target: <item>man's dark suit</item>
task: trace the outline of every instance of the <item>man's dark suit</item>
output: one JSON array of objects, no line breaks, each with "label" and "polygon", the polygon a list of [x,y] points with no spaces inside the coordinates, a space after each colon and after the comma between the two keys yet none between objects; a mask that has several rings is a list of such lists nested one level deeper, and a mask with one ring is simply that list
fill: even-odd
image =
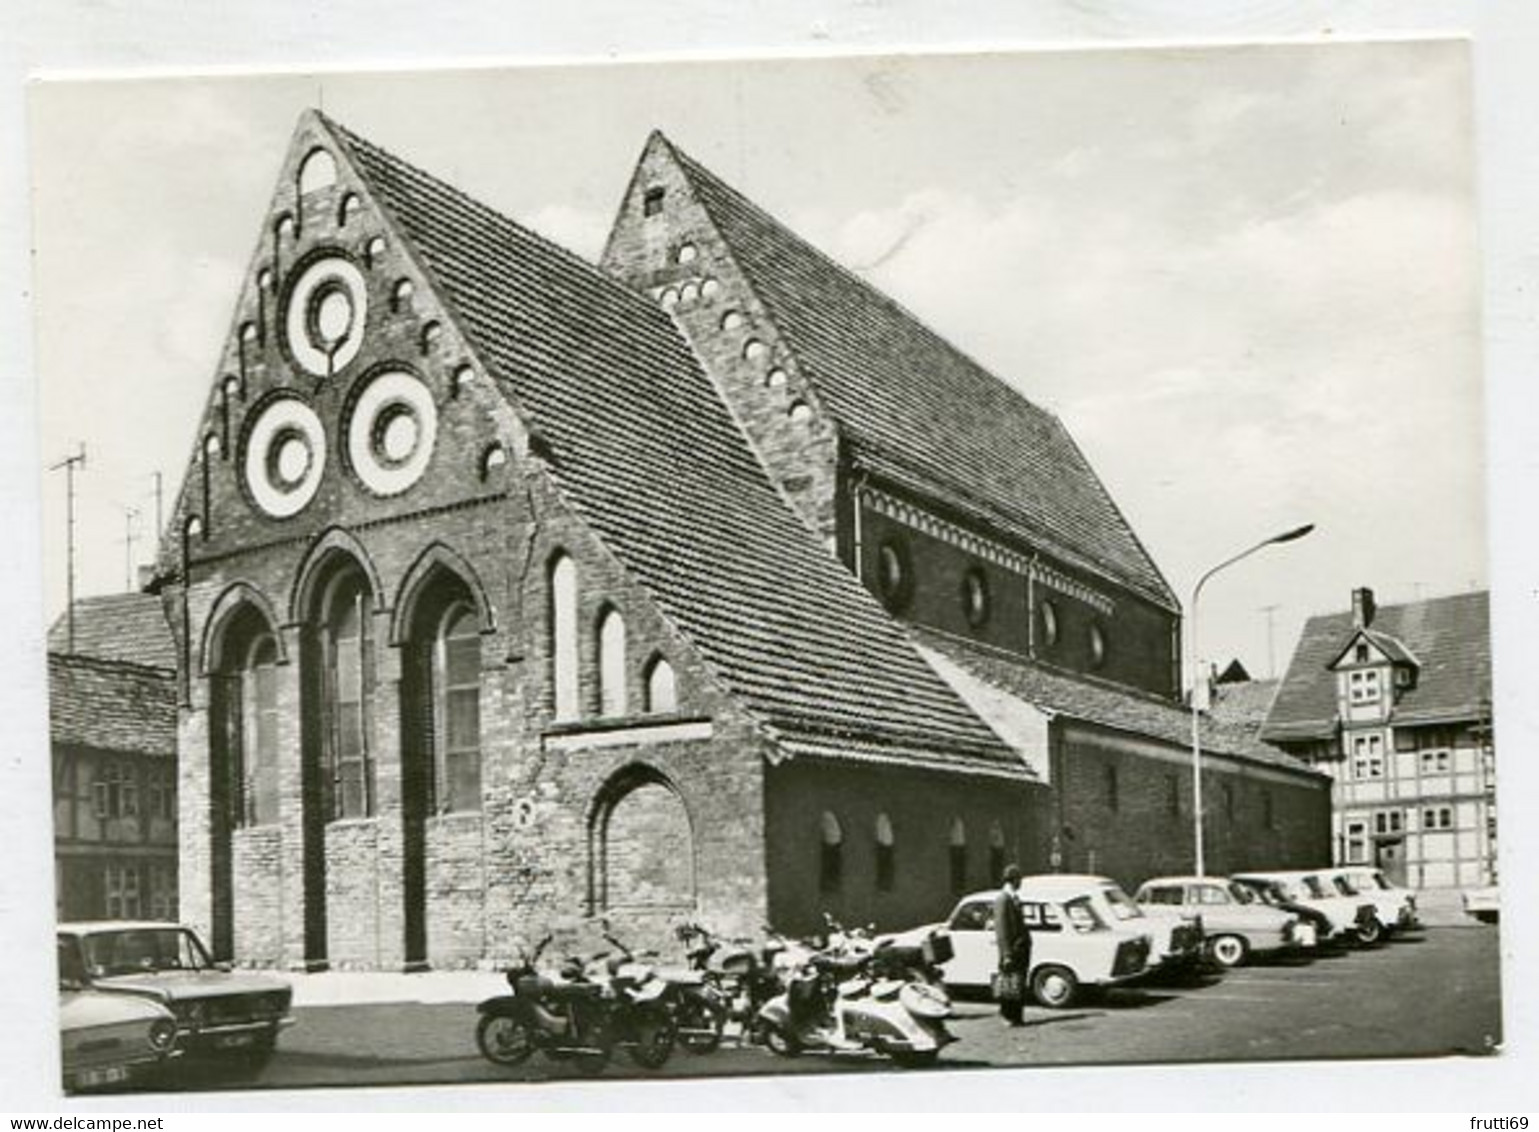
[{"label": "man's dark suit", "polygon": [[[993,921],[999,956],[999,970],[1019,972],[1023,981],[1030,975],[1031,940],[1018,899],[1012,889],[1003,887],[995,897],[993,907]],[[1025,999],[1000,999],[1001,1015],[1011,1022],[1020,1022]]]}]

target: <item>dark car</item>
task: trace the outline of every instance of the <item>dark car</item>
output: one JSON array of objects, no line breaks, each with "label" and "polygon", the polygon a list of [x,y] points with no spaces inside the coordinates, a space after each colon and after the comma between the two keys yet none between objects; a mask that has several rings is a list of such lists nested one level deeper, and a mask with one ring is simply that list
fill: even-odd
[{"label": "dark car", "polygon": [[260,1056],[273,1050],[281,1029],[291,1024],[292,987],[285,981],[265,975],[232,971],[228,964],[214,962],[193,930],[173,923],[110,921],[59,925],[58,934],[61,964],[68,958],[93,990],[145,998],[169,1009],[177,1023],[177,1049],[193,1052],[243,1051]]}]

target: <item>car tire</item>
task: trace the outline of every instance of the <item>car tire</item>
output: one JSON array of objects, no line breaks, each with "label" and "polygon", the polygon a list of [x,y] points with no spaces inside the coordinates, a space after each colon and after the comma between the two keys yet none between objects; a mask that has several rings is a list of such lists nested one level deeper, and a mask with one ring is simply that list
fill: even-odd
[{"label": "car tire", "polygon": [[1030,985],[1033,996],[1040,1005],[1052,1009],[1065,1009],[1078,998],[1080,988],[1077,978],[1069,968],[1054,964],[1048,964],[1036,968],[1031,974]]},{"label": "car tire", "polygon": [[1224,934],[1212,938],[1208,944],[1208,955],[1218,966],[1225,968],[1234,968],[1243,964],[1249,955],[1249,945],[1243,937],[1231,934]]},{"label": "car tire", "polygon": [[1354,935],[1359,945],[1367,947],[1379,943],[1384,937],[1384,930],[1377,919],[1373,919],[1365,925],[1359,924],[1354,929]]}]

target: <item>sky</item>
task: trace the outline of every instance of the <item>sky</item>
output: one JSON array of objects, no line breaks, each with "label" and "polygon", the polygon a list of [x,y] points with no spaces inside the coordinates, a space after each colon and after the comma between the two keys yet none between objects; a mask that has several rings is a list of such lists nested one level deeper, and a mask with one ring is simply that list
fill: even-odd
[{"label": "sky", "polygon": [[[1472,107],[1467,46],[1454,40],[1384,43],[1035,53],[47,83],[34,87],[30,117],[42,454],[50,464],[85,443],[88,463],[77,480],[78,594],[124,589],[126,509],[137,509],[135,559],[148,563],[154,523],[153,472],[164,474],[168,515],[280,164],[299,113],[309,105],[588,258],[595,258],[649,130],[658,129],[795,230],[879,286],[1031,399],[1058,413],[1179,595],[1207,568],[1269,535],[1312,521],[1311,537],[1257,554],[1207,584],[1201,606],[1203,654],[1220,663],[1237,655],[1257,677],[1283,668],[1306,616],[1347,607],[1352,587],[1370,585],[1384,604],[1487,585]],[[64,480],[45,476],[44,545],[48,616],[64,608]]]}]

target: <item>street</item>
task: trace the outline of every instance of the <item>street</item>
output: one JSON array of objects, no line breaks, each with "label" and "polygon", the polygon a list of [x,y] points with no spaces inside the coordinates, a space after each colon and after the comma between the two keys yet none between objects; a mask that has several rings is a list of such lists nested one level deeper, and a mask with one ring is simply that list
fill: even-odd
[{"label": "street", "polygon": [[[1499,936],[1495,927],[1437,927],[1368,951],[1326,952],[1309,961],[1257,965],[1203,978],[1195,985],[1149,985],[1116,989],[1062,1011],[1031,1008],[1021,1029],[1008,1029],[987,1002],[958,1000],[952,1026],[958,1040],[942,1054],[941,1068],[1354,1057],[1391,1057],[1489,1053],[1500,1043]],[[572,1067],[536,1056],[516,1071],[492,1066],[479,1056],[474,1045],[475,1009],[470,1003],[394,1003],[297,1008],[297,1024],[284,1034],[277,1053],[260,1069],[238,1061],[181,1063],[162,1083],[145,1083],[148,1091],[553,1080],[574,1078]],[[701,1057],[679,1050],[659,1073],[642,1072],[620,1051],[602,1076],[665,1077],[888,1070],[889,1062],[869,1056],[778,1058],[757,1047],[736,1048],[730,1036],[719,1052]]]}]

